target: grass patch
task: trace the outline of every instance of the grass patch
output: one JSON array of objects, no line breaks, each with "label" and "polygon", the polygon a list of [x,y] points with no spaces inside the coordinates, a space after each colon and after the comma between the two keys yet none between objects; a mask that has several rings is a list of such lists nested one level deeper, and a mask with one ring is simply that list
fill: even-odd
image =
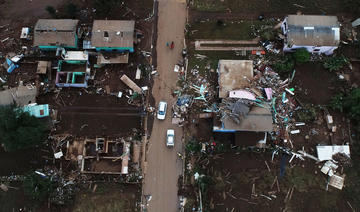
[{"label": "grass patch", "polygon": [[307,192],[313,189],[320,189],[321,185],[325,186],[325,182],[323,178],[318,175],[313,174],[315,173],[310,173],[306,170],[300,167],[297,166],[293,168],[286,168],[286,172],[285,177],[283,180],[283,182],[287,188],[294,186],[298,192]]},{"label": "grass patch", "polygon": [[122,185],[112,184],[111,185],[107,184],[99,184],[95,192],[90,191],[86,191],[78,195],[77,196],[73,209],[74,212],[95,212],[102,211],[115,212],[119,211],[126,212],[130,212],[135,211],[136,194],[131,192],[131,193],[121,189]]},{"label": "grass patch", "polygon": [[217,21],[208,21],[204,22],[196,22],[190,25],[188,33],[188,37],[190,40],[201,39],[213,39],[236,40],[246,40],[253,39],[256,37],[253,32],[255,30],[253,29],[265,24],[266,26],[267,22],[257,21],[238,21],[226,22],[220,25]]},{"label": "grass patch", "polygon": [[250,14],[271,13],[290,14],[294,14],[299,10],[305,13],[310,13],[317,14],[328,13],[333,14],[340,13],[348,11],[348,12],[356,14],[356,11],[349,11],[345,4],[343,0],[334,0],[330,1],[322,0],[315,0],[311,1],[305,0],[289,0],[285,1],[281,0],[273,0],[269,1],[257,0],[248,1],[244,0],[193,0],[191,7],[196,10],[200,11],[215,12],[226,12],[230,11],[233,13],[246,13]]}]

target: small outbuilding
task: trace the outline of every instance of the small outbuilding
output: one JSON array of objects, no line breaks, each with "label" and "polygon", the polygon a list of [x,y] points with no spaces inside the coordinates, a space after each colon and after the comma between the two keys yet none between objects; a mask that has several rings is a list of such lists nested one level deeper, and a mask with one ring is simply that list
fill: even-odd
[{"label": "small outbuilding", "polygon": [[331,55],[335,49],[337,49],[340,42],[340,24],[336,16],[312,15],[288,15],[282,23],[281,27],[284,35],[285,35],[284,46],[283,51],[293,51],[300,48],[304,48],[308,51],[312,53],[323,53],[327,55]]},{"label": "small outbuilding", "polygon": [[80,20],[66,19],[39,19],[36,24],[34,30],[34,41],[33,46],[41,49],[42,50],[55,50],[59,47],[67,48],[72,49],[76,49],[78,44],[77,29],[78,24]]},{"label": "small outbuilding", "polygon": [[135,21],[131,20],[94,20],[93,24],[91,40],[91,46],[96,48],[97,51],[108,51],[129,52],[134,52],[134,33]]}]

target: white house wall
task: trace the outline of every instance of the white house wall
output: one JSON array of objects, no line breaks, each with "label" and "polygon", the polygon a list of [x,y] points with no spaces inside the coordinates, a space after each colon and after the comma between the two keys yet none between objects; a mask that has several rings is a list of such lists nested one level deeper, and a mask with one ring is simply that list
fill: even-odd
[{"label": "white house wall", "polygon": [[339,47],[335,46],[323,46],[319,47],[313,46],[299,46],[293,45],[291,48],[286,45],[286,42],[284,45],[283,51],[286,52],[292,52],[296,50],[296,49],[305,48],[308,52],[313,53],[315,53],[329,55],[333,54],[333,51]]}]

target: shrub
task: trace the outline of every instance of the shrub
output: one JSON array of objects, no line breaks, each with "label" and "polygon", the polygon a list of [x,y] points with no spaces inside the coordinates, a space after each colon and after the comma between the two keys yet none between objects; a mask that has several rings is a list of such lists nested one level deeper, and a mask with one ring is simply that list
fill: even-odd
[{"label": "shrub", "polygon": [[49,14],[52,18],[56,18],[56,9],[55,8],[51,6],[47,6],[45,9]]},{"label": "shrub", "polygon": [[199,143],[195,140],[191,140],[186,144],[186,148],[187,152],[190,152],[188,153],[193,154],[201,151],[201,147]]},{"label": "shrub", "polygon": [[52,182],[49,178],[45,177],[41,177],[41,176],[33,172],[24,177],[26,178],[25,179],[23,183],[24,189],[24,193],[28,196],[35,200],[42,201],[46,200],[49,196],[50,194],[53,190],[54,186]]},{"label": "shrub", "polygon": [[306,62],[310,60],[310,54],[305,48],[301,48],[301,49],[296,50],[294,54],[294,58],[296,62],[296,63],[301,64]]},{"label": "shrub", "polygon": [[296,116],[298,120],[298,121],[302,122],[306,122],[313,121],[316,119],[316,115],[317,115],[315,107],[314,107],[310,105],[305,105],[304,107],[296,112]]},{"label": "shrub", "polygon": [[276,72],[277,72],[281,75],[284,75],[290,73],[294,68],[294,61],[289,57],[285,57],[285,59],[281,62],[274,64],[274,68]]},{"label": "shrub", "polygon": [[341,111],[342,113],[343,111],[343,101],[344,97],[343,93],[338,93],[340,94],[337,94],[331,99],[330,104],[329,106],[333,109],[336,110],[336,109]]},{"label": "shrub", "polygon": [[349,95],[344,98],[343,105],[344,111],[348,113],[351,118],[359,122],[360,122],[360,88],[356,88],[351,91]]},{"label": "shrub", "polygon": [[95,0],[94,5],[95,8],[98,14],[103,15],[108,15],[114,8],[116,6],[122,1],[120,0]]},{"label": "shrub", "polygon": [[337,71],[339,70],[349,63],[348,59],[342,55],[343,56],[337,57],[330,57],[326,59],[323,65],[325,68],[331,71]]}]

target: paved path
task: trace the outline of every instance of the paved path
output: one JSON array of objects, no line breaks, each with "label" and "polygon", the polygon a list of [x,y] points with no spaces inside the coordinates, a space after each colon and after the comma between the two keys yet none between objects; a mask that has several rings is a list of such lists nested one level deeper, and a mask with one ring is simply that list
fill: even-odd
[{"label": "paved path", "polygon": [[[181,57],[181,49],[183,48],[184,32],[186,17],[186,5],[176,0],[159,0],[157,54],[157,61],[159,76],[155,77],[152,93],[155,99],[156,105],[160,101],[166,101],[168,105],[166,120],[160,121],[155,119],[147,153],[147,167],[145,177],[144,194],[153,196],[147,208],[149,212],[171,212],[178,211],[178,198],[177,193],[178,189],[177,184],[178,178],[181,172],[182,162],[177,156],[176,152],[182,149],[181,139],[182,135],[182,129],[177,126],[171,124],[171,107],[175,100],[171,95],[172,91],[176,89],[177,73],[173,72],[173,67]],[[166,130],[171,128],[175,130],[175,147],[170,149],[165,146]],[[172,50],[166,47],[166,42],[175,42],[175,48]]]}]

